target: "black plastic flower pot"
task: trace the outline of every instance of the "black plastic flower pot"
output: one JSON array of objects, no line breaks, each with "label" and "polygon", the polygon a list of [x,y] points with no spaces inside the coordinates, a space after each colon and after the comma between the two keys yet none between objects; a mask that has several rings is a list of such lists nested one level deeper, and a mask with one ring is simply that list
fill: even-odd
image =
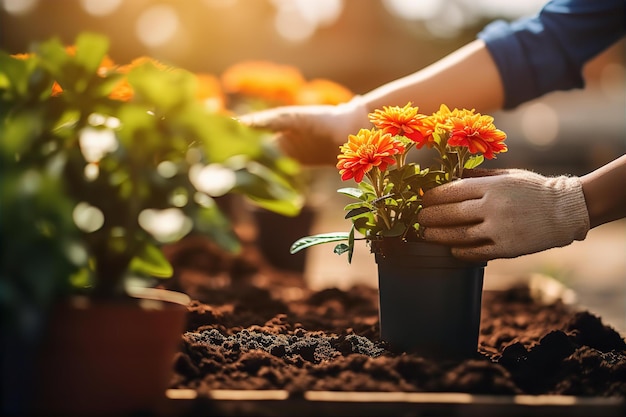
[{"label": "black plastic flower pot", "polygon": [[388,343],[390,350],[398,352],[413,352],[432,357],[453,359],[473,357],[476,353],[479,333],[484,269],[485,265],[465,262],[453,257],[448,247],[425,242],[407,242],[395,237],[372,241],[372,247],[378,267],[380,335],[382,340]]},{"label": "black plastic flower pot", "polygon": [[259,250],[266,261],[272,266],[279,269],[299,273],[304,273],[306,266],[306,250],[295,254],[288,253],[293,242],[300,238],[311,234],[311,229],[314,222],[316,213],[313,208],[305,206],[297,216],[291,217],[286,216],[267,210],[260,208],[254,208],[252,211],[253,218],[257,228],[257,235],[256,240]]}]

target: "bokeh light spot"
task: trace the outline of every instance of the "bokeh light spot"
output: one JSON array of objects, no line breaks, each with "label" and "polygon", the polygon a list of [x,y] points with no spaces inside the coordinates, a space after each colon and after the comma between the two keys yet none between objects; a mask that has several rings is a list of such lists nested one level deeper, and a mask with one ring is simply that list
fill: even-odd
[{"label": "bokeh light spot", "polygon": [[121,4],[122,0],[80,0],[80,3],[83,9],[90,15],[103,17],[111,14],[116,11]]},{"label": "bokeh light spot", "polygon": [[326,26],[335,22],[340,16],[343,9],[343,0],[319,0],[315,1],[305,0],[272,0],[273,5],[277,8],[277,13],[275,19],[275,27],[278,33],[286,39],[295,42],[307,40],[313,35],[319,26]]},{"label": "bokeh light spot", "polygon": [[73,212],[73,219],[77,227],[83,231],[89,233],[99,230],[104,224],[104,214],[100,209],[85,202],[80,202],[75,208]]},{"label": "bokeh light spot", "polygon": [[163,209],[165,210],[147,209],[143,210],[139,215],[138,220],[140,226],[158,240],[166,243],[173,242],[185,236],[192,228],[192,221],[178,208]]},{"label": "bokeh light spot", "polygon": [[307,19],[295,9],[283,7],[278,10],[275,19],[275,27],[278,33],[284,38],[290,41],[302,41],[308,39],[315,33],[316,25]]},{"label": "bokeh light spot", "polygon": [[39,2],[39,0],[4,0],[1,2],[4,9],[8,14],[17,15],[23,15],[27,14],[35,8]]},{"label": "bokeh light spot", "polygon": [[189,173],[190,180],[197,190],[204,192],[211,196],[222,196],[229,192],[236,184],[236,173],[231,169],[219,164],[212,164],[205,166],[198,164],[191,167]]},{"label": "bokeh light spot", "polygon": [[536,146],[545,147],[553,144],[557,138],[560,128],[558,115],[552,107],[544,103],[538,102],[529,105],[524,111],[522,115],[522,130],[528,142]]},{"label": "bokeh light spot", "polygon": [[180,21],[177,12],[173,7],[166,5],[156,5],[145,10],[139,17],[136,23],[136,34],[141,42],[148,47],[157,47],[165,44],[174,37],[180,26]]},{"label": "bokeh light spot", "polygon": [[435,17],[438,12],[441,8],[442,4],[440,0],[423,0],[417,1],[395,0],[383,0],[384,7],[393,15],[400,18],[410,20],[426,20]]}]

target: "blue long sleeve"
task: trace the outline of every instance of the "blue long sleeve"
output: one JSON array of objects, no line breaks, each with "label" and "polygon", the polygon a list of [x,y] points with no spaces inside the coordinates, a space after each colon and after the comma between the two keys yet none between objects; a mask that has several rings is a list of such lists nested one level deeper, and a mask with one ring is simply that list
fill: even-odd
[{"label": "blue long sleeve", "polygon": [[520,19],[509,23],[501,20],[496,21],[486,26],[478,35],[486,44],[499,69],[505,92],[504,109],[514,108],[522,103],[556,90],[566,90],[585,87],[582,70],[585,63],[621,39],[626,34],[625,17],[625,8],[626,0],[552,0],[546,4],[536,16]]}]

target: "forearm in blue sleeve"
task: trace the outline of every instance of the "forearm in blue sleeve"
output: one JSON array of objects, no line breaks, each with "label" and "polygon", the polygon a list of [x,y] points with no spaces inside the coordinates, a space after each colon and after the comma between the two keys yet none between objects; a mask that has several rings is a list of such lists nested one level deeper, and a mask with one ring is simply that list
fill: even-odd
[{"label": "forearm in blue sleeve", "polygon": [[514,22],[496,21],[485,27],[477,36],[484,40],[500,72],[505,94],[504,109],[514,108],[522,103],[556,90],[566,90],[585,87],[582,72],[584,64],[592,58],[622,38],[626,34],[625,21],[625,0],[554,0],[547,3],[537,16],[520,19]]}]

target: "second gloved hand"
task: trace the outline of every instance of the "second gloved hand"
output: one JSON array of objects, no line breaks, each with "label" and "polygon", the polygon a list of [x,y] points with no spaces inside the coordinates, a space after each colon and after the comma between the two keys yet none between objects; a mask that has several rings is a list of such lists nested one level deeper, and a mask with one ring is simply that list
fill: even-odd
[{"label": "second gloved hand", "polygon": [[474,261],[484,261],[500,258],[511,258],[569,244],[585,238],[590,226],[586,203],[579,178],[562,176],[550,178],[525,170],[514,169],[496,171],[480,170],[482,176],[457,180],[427,191],[424,196],[424,207],[418,215],[418,221],[424,229],[424,236],[426,240],[451,246],[453,255],[462,259]]},{"label": "second gloved hand", "polygon": [[355,96],[350,102],[332,105],[285,106],[242,115],[238,119],[244,124],[252,127],[263,128],[276,132],[279,145],[286,154],[306,165],[336,165],[340,145],[346,142],[349,134],[355,134],[360,128],[368,126],[369,122],[367,109],[361,101],[359,96]]}]

